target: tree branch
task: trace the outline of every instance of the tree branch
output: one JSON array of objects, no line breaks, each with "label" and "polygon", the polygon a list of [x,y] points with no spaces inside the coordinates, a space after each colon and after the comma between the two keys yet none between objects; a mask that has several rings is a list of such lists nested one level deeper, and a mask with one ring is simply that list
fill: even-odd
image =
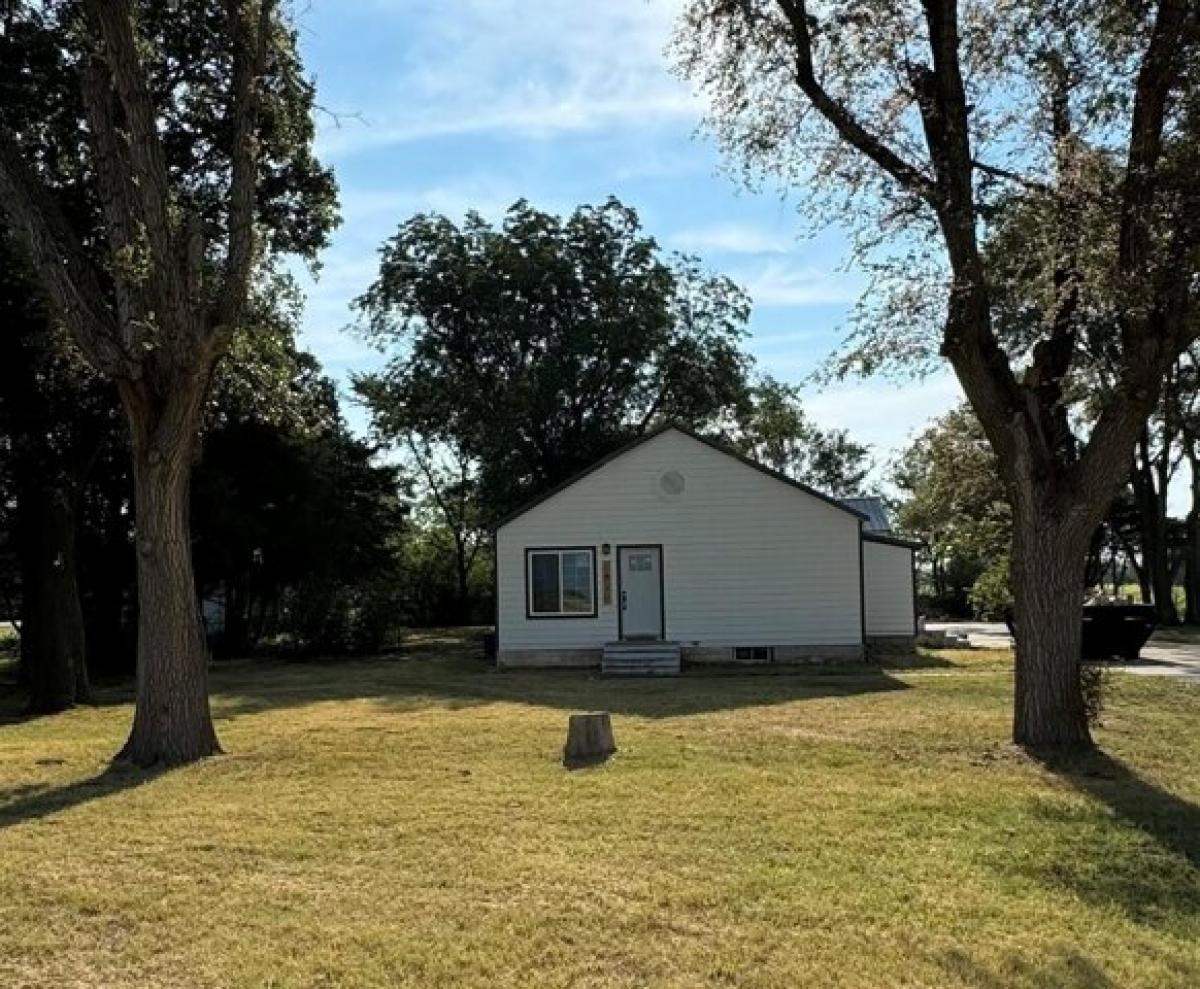
[{"label": "tree branch", "polygon": [[794,50],[794,74],[797,84],[816,110],[833,126],[844,140],[873,161],[904,188],[926,199],[931,199],[934,187],[933,181],[917,167],[908,162],[864,126],[847,107],[827,91],[815,75],[809,17],[805,0],[777,0],[789,24]]},{"label": "tree branch", "polygon": [[972,162],[972,166],[977,170],[989,176],[1011,182],[1031,191],[1046,194],[1051,191],[1050,186],[1035,179],[1030,178],[1015,171],[987,163],[975,158]]},{"label": "tree branch", "polygon": [[[1154,407],[1164,375],[1179,349],[1197,338],[1197,327],[1185,318],[1189,287],[1171,271],[1155,274],[1149,260],[1152,249],[1150,228],[1169,97],[1181,77],[1185,52],[1194,51],[1200,15],[1186,0],[1160,0],[1152,33],[1138,74],[1131,123],[1131,132],[1122,196],[1117,265],[1118,288],[1130,301],[1123,311],[1134,316],[1120,320],[1125,362],[1112,399],[1103,407],[1077,467],[1078,485],[1093,489],[1108,482],[1115,468],[1113,451],[1126,448],[1130,437]],[[1171,256],[1193,247],[1194,231],[1177,228],[1173,231]],[[1140,306],[1135,302],[1149,291],[1154,295]]]},{"label": "tree branch", "polygon": [[234,50],[230,113],[233,137],[229,216],[228,221],[229,243],[221,295],[218,308],[216,329],[221,336],[231,333],[241,320],[253,265],[256,246],[255,221],[258,170],[258,135],[261,101],[262,78],[265,68],[274,0],[259,0],[257,28],[251,28],[244,0],[226,0],[228,23]]},{"label": "tree branch", "polygon": [[125,372],[131,367],[129,357],[120,346],[112,313],[107,305],[100,274],[81,247],[81,240],[45,185],[30,170],[22,156],[17,140],[5,130],[0,129],[0,210],[12,235],[36,269],[48,303],[92,363],[104,373]]},{"label": "tree branch", "polygon": [[127,147],[128,160],[133,164],[136,181],[126,180],[131,189],[128,204],[137,203],[137,218],[143,222],[156,265],[169,266],[173,261],[172,223],[167,212],[172,199],[165,153],[158,127],[158,116],[150,92],[135,33],[136,11],[131,0],[84,0],[89,23],[102,41],[101,58],[108,67],[112,84],[123,109],[127,134],[112,134],[107,140],[123,140]]},{"label": "tree branch", "polygon": [[[1118,274],[1129,282],[1135,282],[1143,272],[1150,244],[1150,208],[1154,194],[1157,168],[1162,152],[1163,133],[1169,95],[1179,77],[1183,61],[1180,56],[1188,47],[1179,43],[1188,19],[1194,31],[1196,15],[1186,0],[1160,0],[1152,33],[1137,79],[1131,124],[1131,132],[1122,195],[1118,256]],[[1135,322],[1123,328],[1124,332],[1136,337]]]},{"label": "tree branch", "polygon": [[[125,252],[136,253],[138,240],[137,205],[133,200],[129,178],[134,169],[126,153],[129,144],[120,134],[113,115],[113,95],[108,76],[98,55],[94,53],[82,59],[81,86],[93,151],[92,158],[101,210],[104,219],[110,251],[118,258]],[[134,297],[138,294],[131,279],[117,278],[114,283],[118,326],[125,349],[131,350],[137,347],[134,328],[145,307]]]},{"label": "tree branch", "polygon": [[992,329],[990,299],[979,245],[973,183],[975,160],[971,152],[969,110],[960,64],[957,0],[923,0],[933,67],[914,65],[909,67],[937,182],[933,199],[954,276],[941,352],[950,360],[1003,466],[1015,465],[1016,439],[1011,428],[1013,419],[1024,412],[1025,403],[1010,364]]}]

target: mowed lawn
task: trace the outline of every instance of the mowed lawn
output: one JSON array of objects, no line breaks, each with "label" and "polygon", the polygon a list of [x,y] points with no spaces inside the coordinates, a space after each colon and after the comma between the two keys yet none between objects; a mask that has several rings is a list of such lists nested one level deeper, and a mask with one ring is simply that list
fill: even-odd
[{"label": "mowed lawn", "polygon": [[[1200,690],[1157,678],[1116,677],[1100,741],[1107,756],[1070,766],[1042,766],[1006,746],[1011,678],[1003,653],[931,656],[926,669],[772,676],[689,676],[673,681],[610,682],[582,674],[495,674],[487,670],[473,645],[449,633],[416,637],[402,655],[370,661],[223,666],[214,675],[215,709],[228,755],[166,774],[104,773],[131,717],[123,694],[101,708],[0,725],[0,986],[895,987],[1192,987],[1200,981]],[[611,710],[621,753],[603,767],[567,772],[558,763],[569,711]]]}]

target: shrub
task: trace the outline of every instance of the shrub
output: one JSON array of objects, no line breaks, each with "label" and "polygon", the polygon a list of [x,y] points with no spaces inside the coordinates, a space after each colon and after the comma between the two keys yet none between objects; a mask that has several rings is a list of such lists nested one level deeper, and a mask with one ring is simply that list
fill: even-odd
[{"label": "shrub", "polygon": [[401,595],[396,578],[390,573],[349,586],[334,580],[308,580],[289,596],[285,625],[293,649],[305,653],[340,654],[360,654],[377,652],[393,644],[398,637],[403,618]]},{"label": "shrub", "polygon": [[1080,684],[1083,695],[1085,711],[1089,725],[1095,727],[1099,725],[1104,708],[1105,699],[1110,682],[1110,674],[1108,669],[1101,665],[1081,663],[1079,669]]},{"label": "shrub", "polygon": [[968,595],[975,618],[983,620],[999,620],[1012,608],[1013,600],[1010,579],[1009,559],[1007,555],[994,559],[975,581]]}]

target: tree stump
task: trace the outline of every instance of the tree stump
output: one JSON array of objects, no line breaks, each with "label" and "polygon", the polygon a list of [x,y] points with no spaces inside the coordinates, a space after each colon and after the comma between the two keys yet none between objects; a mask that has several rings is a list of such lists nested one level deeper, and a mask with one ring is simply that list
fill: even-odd
[{"label": "tree stump", "polygon": [[610,716],[608,712],[595,712],[570,715],[569,719],[567,740],[563,754],[563,765],[571,768],[600,763],[608,759],[616,750]]}]

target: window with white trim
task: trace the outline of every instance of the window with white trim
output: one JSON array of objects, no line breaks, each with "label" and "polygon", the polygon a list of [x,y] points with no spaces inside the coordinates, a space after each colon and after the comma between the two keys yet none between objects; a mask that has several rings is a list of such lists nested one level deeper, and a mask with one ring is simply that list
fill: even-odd
[{"label": "window with white trim", "polygon": [[526,556],[527,607],[530,617],[592,617],[596,614],[595,601],[595,554],[592,548],[530,549]]}]

